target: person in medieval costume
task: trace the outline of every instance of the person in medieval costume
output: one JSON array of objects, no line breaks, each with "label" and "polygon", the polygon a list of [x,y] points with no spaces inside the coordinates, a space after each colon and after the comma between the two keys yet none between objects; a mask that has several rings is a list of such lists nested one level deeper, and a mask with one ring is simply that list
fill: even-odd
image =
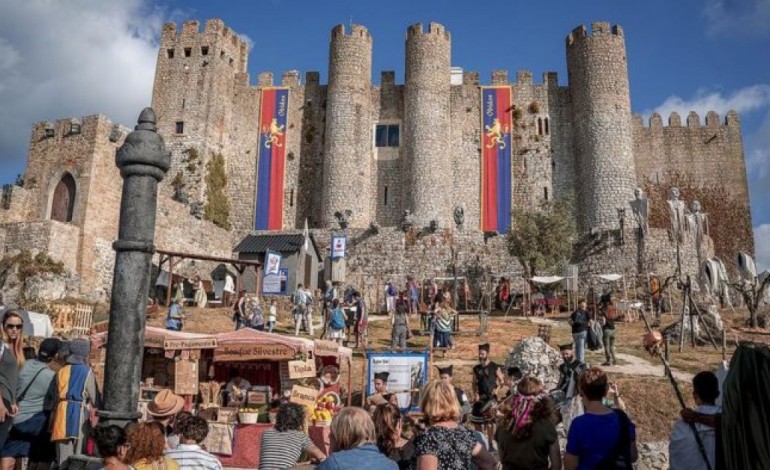
[{"label": "person in medieval costume", "polygon": [[56,384],[56,400],[52,417],[52,435],[51,439],[56,445],[57,460],[60,467],[71,455],[85,455],[87,439],[95,423],[95,410],[99,405],[98,390],[93,371],[87,364],[87,360],[90,350],[90,343],[83,339],[76,339],[70,342],[70,353],[67,359],[67,364],[57,372],[55,380]]},{"label": "person in medieval costume", "polygon": [[636,220],[640,235],[645,238],[649,230],[648,219],[648,200],[641,188],[636,188],[634,191],[634,199],[630,203],[635,220]]},{"label": "person in medieval costume", "polygon": [[194,282],[194,291],[195,289],[194,302],[198,308],[206,308],[207,302],[207,296],[205,288],[203,282],[200,277],[196,276]]},{"label": "person in medieval costume", "polygon": [[397,395],[393,393],[389,393],[388,386],[388,381],[390,374],[389,372],[378,372],[374,374],[374,385],[375,393],[371,395],[367,398],[367,407],[370,412],[372,412],[376,406],[389,402],[398,407]]},{"label": "person in medieval costume", "polygon": [[557,385],[556,389],[552,390],[551,395],[557,405],[577,395],[578,391],[578,378],[580,373],[586,368],[585,364],[580,361],[575,357],[573,349],[573,344],[558,345],[563,362],[559,365],[560,379]]},{"label": "person in medieval costume", "polygon": [[[490,347],[489,343],[485,343],[478,346],[478,354],[479,364],[473,367],[472,373],[473,375],[472,383],[474,406],[484,413],[493,406],[497,401],[497,392],[504,382],[504,374],[501,366],[491,361],[489,357]],[[490,442],[493,438],[495,431],[495,427],[494,423],[482,425],[486,428],[486,435]]]},{"label": "person in medieval costume", "polygon": [[708,218],[707,214],[701,211],[701,204],[697,200],[692,202],[691,207],[691,213],[686,216],[686,228],[689,235],[694,241],[697,255],[700,260],[704,258],[703,246],[704,238],[709,235]]},{"label": "person in medieval costume", "polygon": [[460,388],[453,384],[453,366],[451,365],[444,367],[436,366],[438,370],[441,380],[446,382],[453,386],[459,405],[460,403],[461,414],[465,415],[471,412],[472,407],[468,398],[464,391]]},{"label": "person in medieval costume", "polygon": [[229,307],[234,297],[236,291],[233,277],[230,272],[226,272],[224,282],[223,293],[224,307]]}]

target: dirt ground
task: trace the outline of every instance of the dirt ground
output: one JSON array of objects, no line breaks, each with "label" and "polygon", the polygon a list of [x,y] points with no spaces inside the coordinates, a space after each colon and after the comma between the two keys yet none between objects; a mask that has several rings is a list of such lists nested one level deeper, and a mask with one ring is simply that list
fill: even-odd
[{"label": "dirt ground", "polygon": [[[658,359],[651,358],[643,348],[641,342],[646,330],[642,320],[632,323],[618,323],[616,350],[621,355],[619,365],[609,369],[611,379],[618,383],[632,418],[636,422],[639,443],[667,440],[674,420],[678,417],[679,405],[668,379],[663,376],[663,367]],[[433,365],[454,365],[455,384],[470,392],[471,370],[476,361],[478,343],[490,342],[492,360],[503,364],[510,348],[523,338],[537,335],[539,326],[544,323],[551,325],[551,346],[571,342],[571,335],[565,313],[531,318],[490,316],[487,335],[484,339],[477,336],[478,320],[476,316],[461,315],[460,332],[454,336],[455,350],[434,353]],[[680,354],[677,344],[670,348],[672,368],[676,371],[680,386],[689,405],[693,407],[689,377],[702,370],[716,370],[722,359],[721,342],[716,349],[710,344],[692,348],[688,342]],[[206,333],[218,333],[233,329],[229,309],[201,309],[188,308],[184,331]],[[739,327],[746,317],[729,311],[722,311],[723,319],[728,329],[728,346],[726,352],[728,361],[735,348],[735,340],[747,340],[770,343],[770,332],[750,331]],[[390,347],[390,323],[386,317],[370,316],[370,349],[381,351]],[[356,350],[354,355],[353,376],[353,391],[361,391],[364,357],[362,350]],[[428,336],[415,335],[408,343],[409,349],[422,351],[428,349]],[[287,312],[281,312],[277,332],[284,334],[294,334]],[[592,364],[600,364],[605,361],[603,351],[587,352],[587,361]],[[148,321],[150,325],[163,327],[165,310],[161,309],[159,316]],[[677,318],[672,315],[663,315],[662,325],[674,323]],[[411,318],[412,331],[419,330],[419,318]],[[621,358],[625,355],[632,356],[625,361]]]}]

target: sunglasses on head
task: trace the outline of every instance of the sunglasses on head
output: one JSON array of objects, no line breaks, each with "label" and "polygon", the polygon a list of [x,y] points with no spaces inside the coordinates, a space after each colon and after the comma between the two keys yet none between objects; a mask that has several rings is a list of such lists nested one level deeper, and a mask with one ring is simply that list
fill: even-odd
[{"label": "sunglasses on head", "polygon": [[19,330],[23,328],[23,324],[7,324],[6,323],[5,328],[10,329],[19,329]]}]

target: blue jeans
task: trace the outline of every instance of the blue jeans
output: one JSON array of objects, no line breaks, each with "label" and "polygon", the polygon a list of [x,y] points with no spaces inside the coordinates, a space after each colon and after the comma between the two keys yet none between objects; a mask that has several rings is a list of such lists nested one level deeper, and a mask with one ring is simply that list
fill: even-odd
[{"label": "blue jeans", "polygon": [[580,333],[575,333],[571,336],[573,336],[575,355],[578,361],[585,364],[585,348],[587,335],[587,331],[584,331]]}]

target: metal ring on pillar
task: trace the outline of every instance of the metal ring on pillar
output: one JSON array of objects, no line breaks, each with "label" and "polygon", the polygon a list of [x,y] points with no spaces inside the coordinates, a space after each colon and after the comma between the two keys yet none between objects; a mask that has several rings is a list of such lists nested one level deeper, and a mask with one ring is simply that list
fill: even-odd
[{"label": "metal ring on pillar", "polygon": [[138,252],[143,252],[153,254],[155,251],[153,242],[137,241],[118,240],[113,243],[113,247],[114,251],[119,252],[125,252],[129,251]]},{"label": "metal ring on pillar", "polygon": [[124,179],[130,176],[150,176],[159,181],[160,181],[164,178],[165,172],[161,169],[155,166],[136,164],[132,164],[120,168],[121,175]]}]

